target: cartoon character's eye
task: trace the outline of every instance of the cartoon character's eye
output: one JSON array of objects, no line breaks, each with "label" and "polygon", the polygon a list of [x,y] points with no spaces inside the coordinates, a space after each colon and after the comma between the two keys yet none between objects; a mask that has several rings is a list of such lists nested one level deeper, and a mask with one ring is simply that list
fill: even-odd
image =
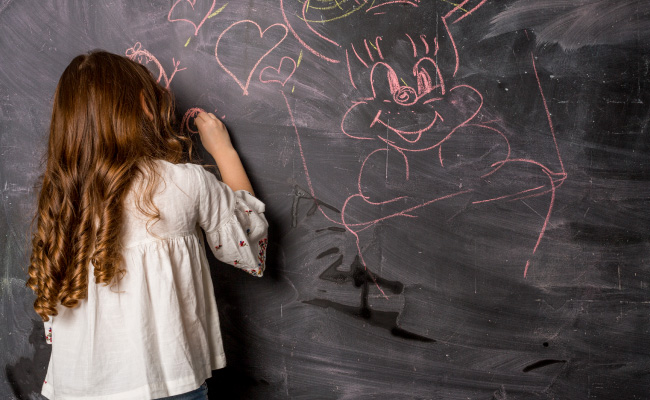
[{"label": "cartoon character's eye", "polygon": [[426,70],[420,67],[417,73],[418,97],[421,97],[429,93],[433,90],[433,85],[430,76]]},{"label": "cartoon character's eye", "polygon": [[399,91],[400,87],[399,80],[396,73],[395,73],[393,69],[389,67],[387,71],[387,79],[389,83],[390,91],[393,96]]},{"label": "cartoon character's eye", "polygon": [[[444,81],[439,69],[435,61],[428,57],[424,57],[415,64],[413,68],[413,75],[417,78],[418,88],[418,95],[421,97],[439,88],[440,92],[444,95],[446,91]],[[436,80],[432,81],[428,71],[435,73]],[[423,65],[426,63],[430,63],[433,68],[425,69]]]}]

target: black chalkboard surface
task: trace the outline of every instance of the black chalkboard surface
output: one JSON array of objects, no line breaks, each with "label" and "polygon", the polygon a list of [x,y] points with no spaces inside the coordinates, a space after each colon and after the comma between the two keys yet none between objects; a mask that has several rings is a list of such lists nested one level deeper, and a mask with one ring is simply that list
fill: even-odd
[{"label": "black chalkboard surface", "polygon": [[200,109],[216,113],[228,126],[272,225],[267,275],[259,280],[211,260],[229,366],[208,380],[211,399],[650,399],[650,212],[650,136],[650,2],[626,0],[455,1],[431,0],[181,0],[162,2],[127,0],[105,2],[2,0],[0,4],[0,233],[1,286],[0,399],[38,399],[49,356],[41,322],[31,308],[34,296],[25,286],[29,236],[53,92],[60,73],[75,55],[97,48],[125,55],[146,65],[176,95],[179,129],[194,131],[190,119]]}]

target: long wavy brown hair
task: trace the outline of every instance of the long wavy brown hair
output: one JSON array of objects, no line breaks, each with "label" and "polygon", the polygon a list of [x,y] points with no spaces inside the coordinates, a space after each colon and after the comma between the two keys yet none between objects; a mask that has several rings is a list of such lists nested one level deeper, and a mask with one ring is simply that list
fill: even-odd
[{"label": "long wavy brown hair", "polygon": [[136,202],[138,209],[154,220],[161,217],[152,199],[158,178],[155,168],[156,159],[176,163],[186,160],[191,150],[191,140],[179,134],[172,128],[174,109],[172,94],[159,85],[145,67],[125,57],[102,51],[95,51],[73,59],[60,78],[54,98],[45,170],[39,195],[27,285],[36,293],[34,308],[44,321],[57,314],[57,304],[71,308],[87,297],[90,262],[94,267],[95,284],[114,284],[126,273],[121,266],[121,234],[123,222],[124,199],[139,176],[143,185]]}]

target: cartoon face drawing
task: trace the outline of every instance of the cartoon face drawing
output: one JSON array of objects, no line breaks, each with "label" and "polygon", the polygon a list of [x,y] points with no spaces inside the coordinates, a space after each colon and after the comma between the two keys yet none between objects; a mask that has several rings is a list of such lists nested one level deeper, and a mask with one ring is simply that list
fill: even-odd
[{"label": "cartoon face drawing", "polygon": [[429,57],[423,57],[416,60],[412,68],[412,75],[399,78],[394,68],[386,61],[379,61],[371,65],[368,83],[372,96],[355,101],[345,114],[340,128],[344,134],[355,139],[377,139],[400,151],[422,151],[432,149],[440,145],[447,139],[462,125],[472,120],[480,111],[482,104],[481,95],[474,88],[464,85],[448,88],[435,61]]},{"label": "cartoon face drawing", "polygon": [[[461,63],[461,51],[454,36],[458,31],[452,26],[472,15],[484,4],[486,0],[467,0],[451,4],[435,3],[434,32],[410,32],[402,27],[382,33],[364,31],[365,38],[349,37],[333,28],[345,18],[354,27],[354,18],[377,18],[384,22],[376,25],[385,28],[396,15],[387,11],[410,10],[403,15],[418,16],[419,1],[355,1],[359,8],[348,2],[339,10],[323,7],[327,2],[318,2],[319,8],[309,9],[315,3],[280,0],[285,25],[303,49],[318,57],[317,63],[336,66],[340,72],[347,72],[350,91],[341,97],[345,103],[338,130],[359,156],[359,173],[353,175],[357,185],[341,203],[326,204],[314,190],[300,136],[287,96],[283,94],[295,130],[308,188],[299,197],[314,201],[308,216],[319,210],[328,221],[341,227],[354,236],[361,265],[366,266],[361,233],[394,218],[414,218],[416,211],[435,203],[461,196],[465,199],[454,203],[476,205],[501,201],[516,201],[550,194],[546,216],[540,229],[532,254],[536,252],[550,218],[556,189],[561,186],[566,176],[532,52],[530,72],[534,73],[547,116],[561,171],[551,168],[535,159],[534,149],[523,156],[513,157],[508,137],[519,132],[507,131],[498,113],[485,108],[483,94],[458,74]],[[305,24],[300,34],[292,27]],[[439,13],[440,7],[452,7],[448,12]],[[320,22],[312,13],[321,15]]]}]

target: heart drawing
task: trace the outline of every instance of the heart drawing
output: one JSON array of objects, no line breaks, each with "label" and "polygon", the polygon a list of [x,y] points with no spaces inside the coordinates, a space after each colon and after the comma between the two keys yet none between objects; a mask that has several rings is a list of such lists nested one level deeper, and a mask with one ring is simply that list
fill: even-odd
[{"label": "heart drawing", "polygon": [[[290,57],[286,56],[281,59],[279,66],[275,68],[271,66],[268,66],[262,69],[259,75],[259,80],[263,83],[273,83],[271,82],[280,83],[283,87],[292,76],[296,69],[296,61]],[[284,79],[282,79],[283,73],[282,67],[286,59],[289,71],[290,70]],[[273,79],[274,71],[277,76],[277,79]]]},{"label": "heart drawing", "polygon": [[216,0],[213,0],[211,6],[209,10],[197,25],[194,21],[184,18],[180,18],[172,19],[172,15],[179,3],[184,2],[188,3],[193,11],[196,4],[196,0],[176,0],[172,6],[168,14],[168,22],[185,22],[190,24],[194,27],[195,31],[194,35],[196,36],[199,30],[206,20],[209,18],[213,11],[216,4]]},{"label": "heart drawing", "polygon": [[[285,25],[277,23],[270,26],[264,30],[261,29],[260,25],[253,21],[249,20],[243,20],[233,24],[221,33],[215,45],[215,57],[218,63],[225,72],[234,79],[237,84],[242,88],[244,95],[248,95],[248,88],[252,77],[255,71],[264,58],[282,43],[288,34],[288,30]],[[275,27],[282,29],[283,33],[282,37],[273,44],[256,62],[248,74],[244,83],[228,68],[223,64],[219,57],[219,50],[222,39],[223,39],[227,42],[231,40],[234,45],[241,45],[241,42],[237,40],[239,38],[231,30],[239,24],[251,24],[256,28],[259,33],[259,38],[263,39],[265,34],[271,29]]]}]

